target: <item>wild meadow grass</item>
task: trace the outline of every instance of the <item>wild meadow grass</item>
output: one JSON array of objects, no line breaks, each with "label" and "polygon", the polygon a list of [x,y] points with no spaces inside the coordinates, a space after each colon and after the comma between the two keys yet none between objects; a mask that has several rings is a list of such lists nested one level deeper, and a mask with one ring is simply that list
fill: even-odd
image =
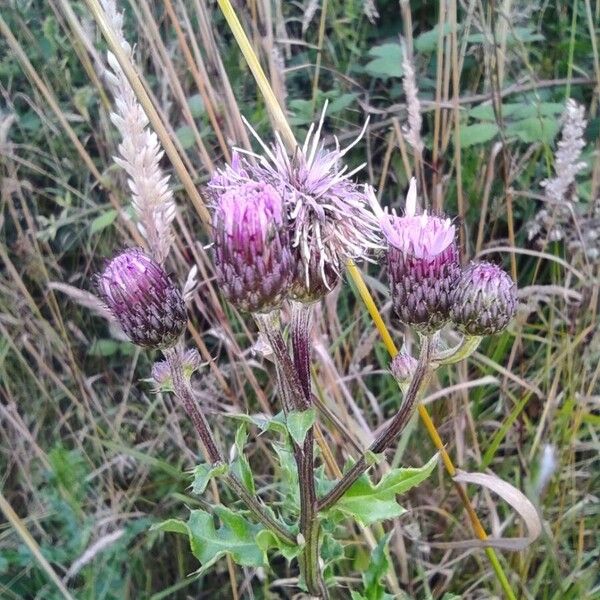
[{"label": "wild meadow grass", "polygon": [[[330,531],[323,544],[332,598],[503,598],[574,600],[600,598],[599,424],[600,124],[599,2],[486,2],[240,1],[233,3],[241,31],[233,30],[227,0],[118,1],[123,33],[96,0],[5,1],[0,9],[0,514],[0,598],[301,598],[298,563],[278,556],[268,568],[236,565],[229,555],[200,575],[186,536],[160,530],[159,522],[188,518],[190,508],[213,514],[215,505],[235,506],[232,490],[212,480],[202,495],[193,492],[190,473],[204,454],[195,430],[169,391],[155,392],[151,372],[161,353],[135,347],[110,321],[94,293],[93,278],[121,248],[139,246],[156,234],[168,274],[188,292],[187,346],[196,348],[203,366],[193,379],[193,392],[226,459],[252,472],[256,493],[284,514],[292,486],[289,465],[269,449],[269,432],[261,435],[258,416],[279,413],[280,395],[267,344],[251,318],[225,301],[211,261],[207,184],[216,170],[232,159],[231,146],[261,152],[245,120],[267,141],[279,129],[285,144],[302,140],[328,102],[322,135],[329,147],[348,145],[365,133],[344,157],[350,170],[366,163],[353,179],[374,186],[378,203],[402,211],[411,176],[416,177],[422,208],[454,217],[464,258],[501,264],[518,284],[518,311],[506,331],[484,339],[467,360],[435,370],[420,410],[373,472],[375,481],[397,467],[424,467],[437,451],[432,434],[465,479],[456,487],[440,463],[431,476],[398,499],[407,512],[376,524],[336,523],[345,545],[337,546]],[[319,416],[314,435],[324,475],[334,481],[399,411],[403,399],[390,372],[390,345],[415,350],[418,337],[395,317],[384,264],[349,265],[348,276],[313,309],[312,390]],[[478,484],[478,475],[492,474],[526,494],[542,522],[542,534],[524,549],[482,549],[471,526],[478,519],[492,538],[522,538],[529,530],[514,506]],[[144,184],[158,171],[123,143],[144,129],[147,120],[163,174],[171,178],[159,209],[144,220]],[[124,52],[123,76],[146,115],[125,123],[115,121],[115,67],[105,56]],[[253,417],[245,442],[235,434],[241,413]],[[377,305],[389,336],[371,320]],[[138,164],[134,173],[119,168],[125,164]],[[363,304],[367,287],[375,302]],[[148,222],[165,226],[149,233]]]}]

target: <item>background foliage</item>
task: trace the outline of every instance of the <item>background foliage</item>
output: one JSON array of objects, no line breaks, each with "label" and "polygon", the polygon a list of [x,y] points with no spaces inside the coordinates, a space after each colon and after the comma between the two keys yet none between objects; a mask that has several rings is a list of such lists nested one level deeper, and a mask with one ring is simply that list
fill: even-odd
[{"label": "background foliage", "polygon": [[[433,385],[430,408],[452,455],[467,470],[491,470],[525,491],[538,507],[546,524],[542,539],[526,551],[502,557],[515,587],[527,599],[599,598],[598,437],[599,411],[598,254],[582,252],[579,233],[600,217],[598,2],[462,2],[457,7],[458,56],[450,54],[450,1],[440,28],[440,5],[430,2],[377,1],[379,18],[370,23],[362,1],[246,2],[236,6],[299,137],[329,99],[327,131],[346,143],[356,137],[368,115],[371,121],[364,139],[350,154],[351,165],[367,162],[360,178],[377,186],[383,202],[398,209],[415,162],[401,132],[406,115],[400,35],[412,46],[423,112],[425,153],[421,169],[433,207],[461,217],[466,252],[499,261],[519,279],[522,304],[518,317],[507,333],[489,340],[464,368],[442,370]],[[29,531],[49,565],[76,598],[290,598],[295,568],[282,560],[269,572],[251,566],[229,570],[224,559],[200,577],[187,577],[199,568],[184,538],[149,527],[169,517],[187,518],[189,508],[209,508],[216,490],[194,496],[188,471],[198,462],[199,449],[193,430],[166,394],[153,395],[146,380],[155,357],[113,337],[105,322],[85,307],[86,297],[67,295],[61,283],[90,291],[90,277],[117,248],[137,241],[123,175],[113,162],[117,140],[109,119],[110,95],[99,73],[106,48],[83,1],[5,1],[0,11],[0,450],[2,495],[19,515],[18,525],[0,522],[0,596],[8,598],[61,598],[40,558],[33,558],[19,533]],[[136,64],[199,187],[223,158],[229,143],[249,143],[239,115],[244,115],[267,140],[271,129],[264,105],[217,7],[199,0],[148,2],[123,1],[127,38],[136,44]],[[498,593],[480,550],[440,550],[434,542],[470,538],[467,522],[448,481],[440,473],[404,497],[405,513],[375,530],[356,529],[354,544],[325,548],[340,579],[340,599],[358,591],[371,600],[401,589],[414,598],[489,598]],[[225,449],[234,446],[232,414],[277,411],[269,365],[249,349],[257,338],[249,322],[219,300],[204,246],[208,240],[193,206],[179,188],[175,259],[168,266],[183,282],[191,264],[198,264],[202,282],[196,297],[189,335],[212,362],[194,382]],[[399,400],[383,347],[350,285],[343,285],[320,308],[315,364],[316,394],[347,427],[344,433],[326,420],[322,427],[325,445],[340,465],[390,416]],[[576,216],[564,222],[561,241],[531,234],[529,225],[543,202],[542,180],[552,175],[561,114],[568,96],[586,107],[586,167],[578,178]],[[272,484],[283,476],[269,460],[258,428],[251,424],[246,448],[258,492],[285,502],[285,490]],[[424,466],[434,450],[417,422],[403,436],[391,464]],[[518,536],[520,525],[510,508],[481,492],[476,494],[477,511],[491,529]],[[399,341],[405,333],[392,316],[384,278],[376,266],[367,267],[367,279]],[[190,65],[181,45],[180,31],[194,58]],[[452,120],[453,99],[460,107],[458,124]],[[597,236],[586,241],[588,251],[598,246]]]}]

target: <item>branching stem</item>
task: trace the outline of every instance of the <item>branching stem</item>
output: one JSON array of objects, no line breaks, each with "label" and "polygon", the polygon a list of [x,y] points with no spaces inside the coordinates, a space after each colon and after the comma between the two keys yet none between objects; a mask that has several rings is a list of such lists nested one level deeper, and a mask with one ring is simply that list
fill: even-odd
[{"label": "branching stem", "polygon": [[332,507],[356,481],[362,474],[370,468],[372,462],[369,458],[369,454],[378,454],[387,449],[398,436],[410,420],[419,397],[427,385],[431,375],[431,340],[427,337],[423,337],[418,364],[405,396],[403,403],[399,410],[382,433],[375,439],[368,449],[344,475],[337,483],[332,490],[319,501],[318,510],[322,511]]},{"label": "branching stem", "polygon": [[[284,407],[288,410],[303,411],[311,407],[312,401],[310,370],[309,326],[312,308],[295,302],[292,308],[291,332],[293,355],[293,362],[281,332],[277,314],[257,315],[256,319],[260,329],[267,338],[273,350]],[[309,592],[313,596],[325,599],[329,597],[322,576],[319,561],[319,544],[320,530],[314,474],[314,434],[312,426],[307,432],[303,444],[299,445],[293,442],[295,459],[298,472],[300,499],[300,532],[304,539],[301,561],[302,572]]]},{"label": "branching stem", "polygon": [[[209,461],[214,465],[223,464],[224,462],[208,423],[202,412],[198,409],[189,381],[184,374],[182,366],[182,354],[180,349],[176,347],[164,352],[170,368],[175,396],[179,400],[192,422],[205,449]],[[279,538],[289,544],[294,546],[297,542],[294,536],[268,513],[258,498],[252,495],[237,477],[237,476],[229,471],[225,474],[223,478],[227,485],[242,501],[259,522],[269,529]]]}]

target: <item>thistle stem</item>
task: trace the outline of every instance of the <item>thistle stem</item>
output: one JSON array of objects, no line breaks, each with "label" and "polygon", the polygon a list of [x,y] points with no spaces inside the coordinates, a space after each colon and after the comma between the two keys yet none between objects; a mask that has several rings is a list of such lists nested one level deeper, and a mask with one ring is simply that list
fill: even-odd
[{"label": "thistle stem", "polygon": [[422,343],[418,364],[405,396],[402,406],[385,429],[372,443],[367,450],[343,476],[332,489],[332,490],[319,501],[318,510],[322,511],[332,507],[356,481],[373,463],[367,458],[370,453],[377,454],[387,449],[402,431],[409,421],[419,397],[429,381],[431,374],[431,341],[428,337],[424,337]]},{"label": "thistle stem", "polygon": [[[180,349],[176,347],[163,351],[170,368],[175,396],[179,401],[190,418],[206,451],[209,461],[214,465],[225,464],[207,421],[195,402],[189,380],[185,377],[182,366],[182,354]],[[250,493],[236,475],[229,471],[223,477],[227,485],[243,502],[256,519],[282,540],[292,545],[297,543],[295,537],[288,531],[267,512],[259,500]]]},{"label": "thistle stem", "polygon": [[292,301],[291,334],[294,365],[299,378],[305,396],[308,400],[309,404],[312,404],[310,364],[310,355],[309,334],[312,312],[312,305],[301,303],[296,301]]},{"label": "thistle stem", "polygon": [[[389,354],[393,358],[398,354],[398,350],[364,281],[359,269],[353,262],[348,262],[347,270],[357,288],[358,292],[368,311],[384,343]],[[418,402],[417,409],[420,417],[434,445],[439,452],[448,475],[452,478],[456,475],[456,469],[452,460],[448,453],[436,427],[432,420],[426,407]],[[453,482],[456,490],[466,511],[475,535],[481,540],[486,540],[488,536],[468,497],[464,487],[457,482]],[[493,547],[487,547],[485,552],[506,597],[510,600],[516,600],[516,596]]]},{"label": "thistle stem", "polygon": [[[292,310],[292,336],[293,362],[290,356],[280,329],[277,313],[255,316],[259,327],[267,338],[274,352],[278,378],[284,405],[296,411],[306,410],[312,406],[312,397],[310,381],[310,363],[309,330],[311,311],[309,306],[294,303]],[[319,544],[320,530],[314,474],[314,432],[312,426],[307,432],[302,446],[292,441],[298,473],[300,500],[300,521],[299,528],[304,540],[300,564],[309,594],[326,600],[329,596],[323,580],[319,563]]]}]

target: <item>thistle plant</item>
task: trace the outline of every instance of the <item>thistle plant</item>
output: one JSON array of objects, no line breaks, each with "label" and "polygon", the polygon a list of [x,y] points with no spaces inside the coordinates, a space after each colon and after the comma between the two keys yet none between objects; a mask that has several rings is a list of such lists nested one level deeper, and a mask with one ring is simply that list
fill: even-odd
[{"label": "thistle plant", "polygon": [[240,309],[247,312],[269,312],[280,305],[293,279],[293,262],[282,198],[275,188],[268,183],[255,181],[247,181],[223,186],[216,194],[213,222],[214,239],[213,246],[213,255],[218,284],[227,300]]},{"label": "thistle plant", "polygon": [[[170,519],[156,528],[187,535],[203,572],[225,555],[242,566],[269,566],[269,558],[278,553],[298,567],[298,586],[315,598],[328,599],[337,583],[334,545],[348,535],[348,522],[367,526],[399,516],[403,511],[396,498],[429,476],[436,464],[436,456],[420,468],[389,468],[376,484],[368,473],[397,442],[436,369],[469,357],[483,336],[498,333],[508,326],[516,308],[515,285],[503,270],[486,262],[462,267],[451,219],[418,211],[416,180],[411,180],[402,217],[382,211],[371,188],[354,180],[361,167],[350,171],[343,160],[352,147],[327,149],[321,139],[325,120],[325,109],[317,125],[309,128],[304,141],[290,152],[278,134],[269,146],[251,129],[262,152],[233,151],[231,164],[216,170],[205,192],[212,201],[212,255],[217,282],[224,299],[253,318],[272,350],[280,411],[274,415],[236,415],[242,423],[235,434],[235,450],[228,459],[219,446],[211,422],[194,396],[191,376],[200,369],[198,354],[184,344],[187,315],[182,292],[165,270],[171,218],[162,220],[163,208],[170,216],[174,211],[165,178],[146,174],[154,192],[141,194],[138,187],[131,186],[140,219],[157,223],[142,223],[149,252],[133,249],[118,254],[98,277],[98,293],[134,344],[161,351],[165,359],[154,364],[153,377],[159,388],[172,391],[191,420],[204,449],[205,460],[194,468],[192,491],[203,495],[211,479],[221,479],[241,504],[193,510],[187,522]],[[396,316],[419,336],[418,357],[404,350],[389,366],[403,396],[394,415],[372,441],[335,480],[326,476],[321,457],[316,450],[316,427],[326,427],[313,400],[310,332],[313,306],[341,282],[345,269],[361,260],[377,261],[382,249],[389,279],[389,290]],[[286,478],[281,488],[286,502],[267,504],[258,495],[245,449],[249,422],[269,434],[274,456]],[[148,145],[147,135],[124,140],[127,150],[119,162],[134,179],[136,145]],[[454,349],[442,346],[442,328],[455,326],[464,336]],[[383,597],[384,589],[378,580],[371,583],[370,597]],[[157,169],[161,151],[155,144],[150,169]],[[137,111],[135,103],[121,104],[116,98],[121,112]],[[127,115],[122,115],[114,123],[126,123]],[[219,517],[219,529],[215,528],[214,516]]]},{"label": "thistle plant", "polygon": [[380,224],[388,243],[388,270],[394,308],[399,318],[404,322],[424,332],[432,332],[438,330],[450,319],[450,294],[458,279],[460,272],[458,250],[455,238],[455,228],[450,219],[429,215],[425,212],[416,215],[416,180],[412,178],[407,196],[404,216],[390,215],[382,211],[375,197],[373,190],[369,189],[371,203],[379,218]]},{"label": "thistle plant", "polygon": [[126,335],[136,344],[143,347],[168,349],[174,346],[185,330],[187,323],[186,310],[181,292],[158,263],[137,248],[121,252],[107,264],[102,274],[97,277],[97,286],[99,295],[121,326]]}]

